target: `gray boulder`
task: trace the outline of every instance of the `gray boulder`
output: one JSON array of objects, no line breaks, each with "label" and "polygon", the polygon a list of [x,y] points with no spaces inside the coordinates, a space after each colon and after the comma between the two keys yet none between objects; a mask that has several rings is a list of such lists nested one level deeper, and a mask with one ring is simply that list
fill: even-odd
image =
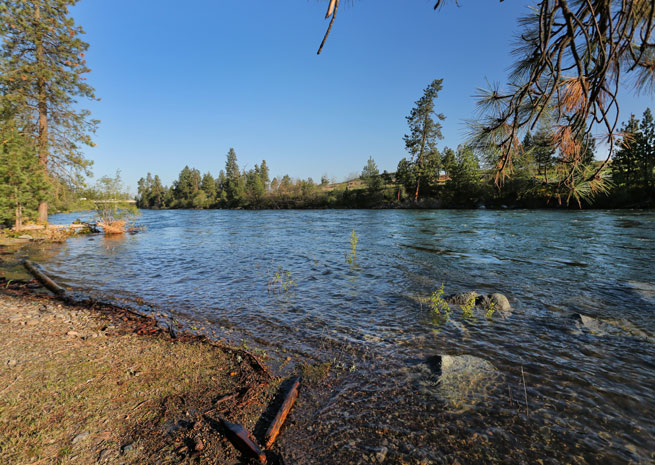
[{"label": "gray boulder", "polygon": [[476,301],[476,304],[481,305],[485,310],[489,309],[492,305],[495,310],[501,317],[506,318],[512,314],[512,308],[506,296],[502,294],[498,293],[494,293],[489,295],[483,296]]},{"label": "gray boulder", "polygon": [[468,292],[454,294],[449,296],[445,299],[448,304],[455,305],[466,305],[472,299],[476,301],[481,296],[475,291],[470,291]]},{"label": "gray boulder", "polygon": [[486,311],[493,305],[496,313],[502,317],[505,318],[512,314],[512,308],[506,296],[499,293],[495,293],[488,295],[481,295],[474,291],[467,292],[450,295],[446,299],[446,303],[453,305],[467,305],[471,299],[475,299],[475,305],[481,307]]}]

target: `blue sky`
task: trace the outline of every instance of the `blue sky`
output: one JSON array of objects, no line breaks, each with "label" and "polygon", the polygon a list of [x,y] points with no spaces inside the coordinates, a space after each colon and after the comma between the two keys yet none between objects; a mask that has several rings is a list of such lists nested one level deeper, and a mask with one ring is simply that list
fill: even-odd
[{"label": "blue sky", "polygon": [[[178,0],[83,0],[71,11],[90,44],[88,62],[92,71],[88,78],[102,100],[84,104],[101,123],[95,140],[97,147],[87,150],[87,157],[93,160],[96,178],[120,170],[127,185],[134,193],[137,180],[148,172],[159,174],[165,184],[171,184],[185,164],[216,175],[224,166],[227,150],[234,146],[241,167],[251,168],[265,158],[272,174],[319,180],[324,173],[339,180],[362,169],[370,155],[382,170],[393,171],[405,153],[402,137],[407,131],[405,117],[432,79],[445,79],[436,107],[447,116],[439,148],[457,146],[466,136],[464,121],[475,115],[474,92],[488,82],[504,82],[511,59],[510,50],[517,31],[516,20],[531,2],[463,0],[459,9],[453,1],[437,13],[432,10],[434,0],[360,0],[344,2],[322,55],[315,55],[328,23],[324,18],[327,3],[318,1]],[[622,120],[655,104],[652,96],[638,97],[624,91]]]}]

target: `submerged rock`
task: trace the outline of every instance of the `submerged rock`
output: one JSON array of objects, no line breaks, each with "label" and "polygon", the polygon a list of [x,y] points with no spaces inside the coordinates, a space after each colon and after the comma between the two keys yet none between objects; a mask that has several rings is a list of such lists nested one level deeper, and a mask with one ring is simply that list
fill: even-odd
[{"label": "submerged rock", "polygon": [[458,410],[466,410],[485,400],[490,392],[499,385],[500,373],[490,361],[471,355],[438,355],[427,358],[427,364],[438,377],[437,385],[439,394],[448,407]]},{"label": "submerged rock", "polygon": [[653,337],[630,322],[624,319],[600,319],[579,313],[573,316],[575,324],[574,333],[580,334],[586,332],[598,337],[611,336],[620,337],[631,336],[649,342],[653,342]]},{"label": "submerged rock", "polygon": [[445,299],[448,304],[455,305],[465,305],[469,303],[471,299],[475,300],[477,303],[477,299],[481,296],[475,291],[466,292],[450,295]]},{"label": "submerged rock", "polygon": [[498,314],[504,318],[506,318],[512,314],[512,308],[506,296],[502,294],[498,293],[494,293],[489,295],[483,296],[476,301],[476,304],[481,305],[485,310],[489,309],[493,304],[493,307]]},{"label": "submerged rock", "polygon": [[507,297],[504,295],[499,293],[495,293],[487,295],[481,295],[475,291],[470,291],[468,292],[460,293],[451,295],[446,298],[446,302],[451,305],[456,305],[463,306],[468,304],[473,298],[475,301],[475,305],[480,307],[486,311],[493,305],[495,312],[502,317],[505,318],[512,314],[512,308]]}]

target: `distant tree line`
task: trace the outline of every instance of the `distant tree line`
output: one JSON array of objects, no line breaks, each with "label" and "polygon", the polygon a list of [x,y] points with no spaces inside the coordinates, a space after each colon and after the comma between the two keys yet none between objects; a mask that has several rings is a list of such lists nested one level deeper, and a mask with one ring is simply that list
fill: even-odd
[{"label": "distant tree line", "polygon": [[[409,133],[404,136],[405,147],[409,156],[400,160],[395,173],[380,172],[373,158],[369,158],[358,179],[351,179],[343,183],[331,183],[325,176],[317,186],[311,178],[292,180],[288,175],[270,180],[269,169],[265,161],[248,171],[239,169],[234,148],[228,151],[224,168],[216,177],[185,166],[171,187],[163,186],[159,177],[149,174],[139,180],[137,202],[141,208],[343,208],[425,207],[432,208],[491,206],[510,206],[536,208],[549,206],[648,206],[654,204],[655,125],[651,111],[647,108],[641,122],[632,116],[622,131],[623,137],[613,161],[608,168],[598,169],[605,164],[595,160],[596,145],[593,137],[584,130],[570,146],[562,146],[556,130],[548,118],[541,120],[534,133],[527,130],[512,160],[512,176],[504,181],[502,188],[498,187],[496,166],[498,154],[493,149],[478,153],[469,145],[460,145],[454,150],[445,146],[440,152],[436,143],[442,138],[441,123],[446,117],[436,111],[436,101],[443,82],[438,79],[428,85],[407,118]],[[572,149],[576,165],[574,175],[585,178],[596,176],[603,182],[578,182],[562,192],[562,178],[571,175],[571,168],[562,168],[572,156]]]},{"label": "distant tree line", "polygon": [[[446,147],[440,151],[428,135],[421,155],[422,136],[420,129],[405,138],[410,156],[399,161],[396,173],[381,172],[372,156],[368,159],[358,178],[334,184],[324,175],[318,184],[311,179],[293,179],[288,175],[270,179],[269,168],[265,160],[248,171],[239,168],[236,152],[231,148],[226,155],[225,168],[216,176],[185,166],[171,186],[164,186],[158,175],[148,174],[138,182],[137,204],[140,208],[161,209],[190,208],[195,209],[228,208],[259,209],[314,208],[474,207],[484,205],[497,208],[502,205],[535,208],[551,206],[567,206],[566,199],[558,198],[550,189],[550,179],[558,175],[557,169],[562,157],[545,124],[532,133],[528,131],[522,142],[523,157],[515,159],[514,174],[499,190],[494,183],[495,172],[483,155],[479,157],[470,146],[461,145],[454,149]],[[594,198],[582,195],[580,203],[574,202],[570,207],[589,206],[652,206],[655,198],[655,125],[651,110],[647,108],[641,121],[632,116],[623,128],[623,139],[610,167],[608,183],[610,187],[604,194]],[[582,166],[592,171],[600,163],[594,159],[596,147],[593,139],[589,138],[583,142]],[[431,130],[432,135],[437,138],[437,131]]]}]

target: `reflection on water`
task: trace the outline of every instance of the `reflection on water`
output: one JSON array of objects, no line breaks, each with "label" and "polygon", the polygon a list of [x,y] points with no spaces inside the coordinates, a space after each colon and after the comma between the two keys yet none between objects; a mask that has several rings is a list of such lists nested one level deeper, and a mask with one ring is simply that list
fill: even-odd
[{"label": "reflection on water", "polygon": [[[36,258],[65,284],[83,288],[102,297],[118,296],[133,300],[137,297],[191,325],[208,327],[233,340],[244,339],[264,349],[277,360],[294,353],[298,361],[335,362],[336,377],[318,393],[307,393],[294,416],[295,426],[281,439],[281,446],[294,450],[295,463],[377,463],[381,458],[388,463],[535,463],[648,463],[655,460],[655,392],[652,379],[655,368],[655,300],[655,214],[635,212],[421,211],[179,211],[144,213],[140,220],[147,231],[123,238],[81,237],[57,248],[58,254]],[[481,401],[464,411],[449,409],[427,362],[437,354],[470,354],[490,362],[500,374]],[[452,322],[439,329],[424,300],[443,283],[447,293],[474,289],[483,294],[500,292],[508,296],[514,309],[509,319],[463,319],[456,309]],[[603,320],[627,321],[645,337],[624,333],[602,335],[576,330],[576,312]],[[268,284],[278,267],[289,271],[297,286],[294,292],[269,292]],[[355,265],[345,261],[353,228],[359,237]],[[51,221],[65,222],[72,218],[61,215]],[[296,441],[304,445],[301,452],[292,446]],[[281,374],[294,367],[281,364]]]}]

